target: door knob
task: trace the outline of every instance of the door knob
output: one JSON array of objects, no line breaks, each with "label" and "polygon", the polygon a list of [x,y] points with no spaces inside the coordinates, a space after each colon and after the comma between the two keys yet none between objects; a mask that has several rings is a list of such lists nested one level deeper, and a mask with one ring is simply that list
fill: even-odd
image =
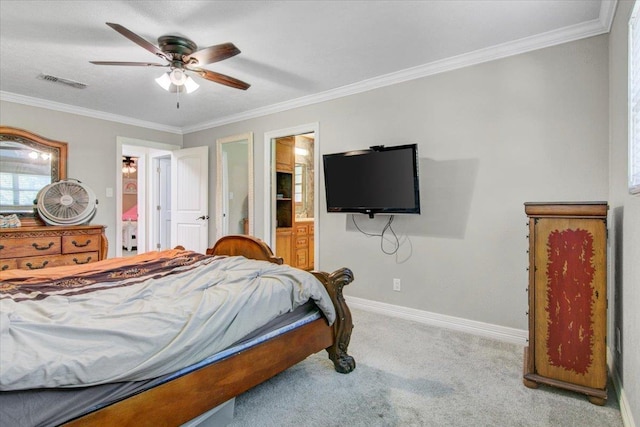
[{"label": "door knob", "polygon": [[209,216],[207,215],[203,215],[197,218],[199,220],[208,220],[209,218]]}]

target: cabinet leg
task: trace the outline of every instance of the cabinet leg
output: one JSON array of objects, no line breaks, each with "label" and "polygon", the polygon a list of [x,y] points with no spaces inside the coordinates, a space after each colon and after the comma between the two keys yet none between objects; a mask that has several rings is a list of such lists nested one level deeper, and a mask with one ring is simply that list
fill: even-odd
[{"label": "cabinet leg", "polygon": [[587,396],[590,403],[600,406],[604,406],[606,402],[606,399],[599,397],[591,396]]},{"label": "cabinet leg", "polygon": [[537,389],[539,385],[537,382],[532,381],[525,378],[523,378],[523,384],[527,387],[533,389]]}]

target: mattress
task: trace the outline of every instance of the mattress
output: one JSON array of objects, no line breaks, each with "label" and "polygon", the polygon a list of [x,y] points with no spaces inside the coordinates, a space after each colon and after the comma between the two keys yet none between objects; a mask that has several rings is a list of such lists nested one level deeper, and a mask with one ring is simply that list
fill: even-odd
[{"label": "mattress", "polygon": [[65,389],[47,389],[0,392],[0,427],[14,427],[55,426],[131,396],[153,388],[206,366],[229,357],[239,352],[321,318],[322,314],[313,302],[308,302],[293,311],[280,316],[227,348],[196,363],[173,373],[149,380],[133,382],[125,382],[99,385],[85,388]]}]

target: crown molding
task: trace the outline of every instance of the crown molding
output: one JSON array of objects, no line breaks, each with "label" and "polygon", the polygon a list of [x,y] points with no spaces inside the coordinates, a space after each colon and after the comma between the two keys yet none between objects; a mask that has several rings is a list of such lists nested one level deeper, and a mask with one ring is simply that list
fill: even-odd
[{"label": "crown molding", "polygon": [[373,78],[327,91],[256,109],[216,119],[182,129],[185,134],[294,109],[372,90],[445,72],[463,68],[532,51],[602,34],[609,32],[614,16],[617,0],[603,0],[599,18],[575,25],[479,50]]},{"label": "crown molding", "polygon": [[0,100],[10,102],[36,107],[89,117],[124,124],[182,135],[182,129],[153,122],[139,120],[124,116],[84,108],[62,103],[26,96],[4,91],[0,91]]},{"label": "crown molding", "polygon": [[613,21],[618,0],[602,0],[600,13],[599,18],[601,25],[606,29],[606,33],[610,31]]},{"label": "crown molding", "polygon": [[0,91],[0,100],[18,103],[127,124],[177,134],[183,134],[195,132],[268,115],[332,100],[388,86],[437,74],[467,67],[532,51],[610,32],[618,0],[602,0],[599,18],[575,25],[460,55],[369,79],[327,91],[211,120],[196,125],[179,128],[157,123],[137,120],[128,117],[86,109],[69,105]]}]

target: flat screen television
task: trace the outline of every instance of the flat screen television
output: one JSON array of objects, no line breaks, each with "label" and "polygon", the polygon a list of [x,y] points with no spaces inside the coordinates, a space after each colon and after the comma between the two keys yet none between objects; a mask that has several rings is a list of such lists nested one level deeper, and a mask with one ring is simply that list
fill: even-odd
[{"label": "flat screen television", "polygon": [[371,218],[375,214],[420,214],[420,206],[417,143],[392,147],[376,146],[370,149],[323,155],[325,186],[328,212],[347,212],[368,214]]}]

